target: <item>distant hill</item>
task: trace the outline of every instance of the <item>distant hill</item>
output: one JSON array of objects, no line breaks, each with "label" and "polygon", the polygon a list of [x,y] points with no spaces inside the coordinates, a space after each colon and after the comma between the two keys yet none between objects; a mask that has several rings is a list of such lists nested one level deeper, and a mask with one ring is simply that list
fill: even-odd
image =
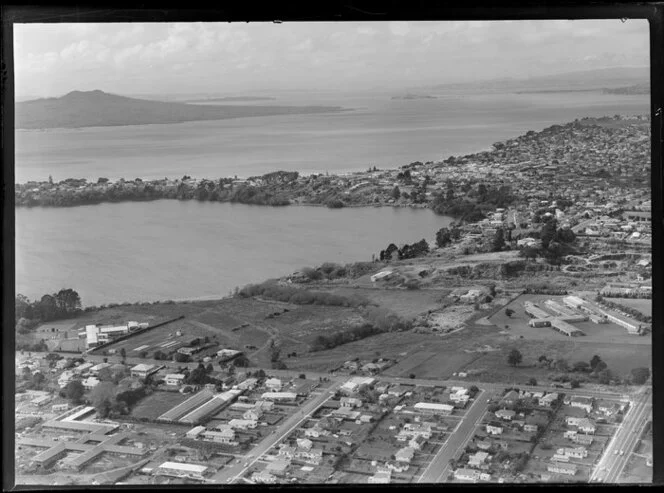
[{"label": "distant hill", "polygon": [[342,107],[316,106],[197,105],[175,102],[166,102],[132,98],[111,94],[98,90],[84,92],[74,91],[58,98],[46,98],[16,103],[15,108],[15,124],[17,129],[68,128],[75,128],[97,126],[112,126],[178,123],[192,121],[217,120],[247,117],[266,116],[289,114],[306,114],[343,111]]},{"label": "distant hill", "polygon": [[229,97],[212,98],[202,99],[197,99],[186,101],[193,103],[218,102],[233,102],[266,101],[272,101],[277,99],[273,97],[246,96],[231,96]]},{"label": "distant hill", "polygon": [[606,88],[602,91],[607,94],[628,95],[645,95],[650,94],[650,88],[649,84],[639,84],[631,86],[614,88]]},{"label": "distant hill", "polygon": [[649,67],[616,67],[554,74],[524,78],[508,78],[489,80],[482,80],[474,82],[436,85],[432,89],[449,92],[479,92],[484,93],[517,92],[525,93],[540,92],[587,91],[617,88],[634,85],[648,84],[650,73]]},{"label": "distant hill", "polygon": [[409,93],[404,95],[398,96],[394,96],[390,99],[395,100],[407,100],[428,99],[438,99],[434,96],[430,95],[423,95],[417,94]]}]

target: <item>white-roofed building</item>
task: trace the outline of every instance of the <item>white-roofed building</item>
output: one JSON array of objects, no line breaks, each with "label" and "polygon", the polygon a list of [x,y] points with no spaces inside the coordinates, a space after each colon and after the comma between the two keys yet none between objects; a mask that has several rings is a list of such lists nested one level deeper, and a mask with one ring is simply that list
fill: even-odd
[{"label": "white-roofed building", "polygon": [[131,368],[130,372],[132,377],[141,378],[145,378],[150,375],[158,371],[158,367],[154,365],[144,364],[141,363]]},{"label": "white-roofed building", "polygon": [[180,373],[176,374],[168,374],[166,375],[164,380],[166,385],[175,386],[180,386],[184,382],[185,376],[184,374],[178,374]]},{"label": "white-roofed building", "polygon": [[261,395],[261,400],[285,401],[295,401],[297,398],[297,394],[290,392],[266,392]]},{"label": "white-roofed building", "polygon": [[414,409],[419,412],[427,414],[451,414],[454,408],[454,406],[447,404],[421,402],[414,404]]},{"label": "white-roofed building", "polygon": [[282,388],[283,385],[281,380],[277,378],[271,378],[265,381],[265,386],[269,389],[274,392],[279,392]]},{"label": "white-roofed building", "polygon": [[180,477],[188,477],[196,479],[202,479],[209,469],[208,466],[187,463],[171,462],[168,461],[161,464],[154,472],[155,474],[159,474]]}]

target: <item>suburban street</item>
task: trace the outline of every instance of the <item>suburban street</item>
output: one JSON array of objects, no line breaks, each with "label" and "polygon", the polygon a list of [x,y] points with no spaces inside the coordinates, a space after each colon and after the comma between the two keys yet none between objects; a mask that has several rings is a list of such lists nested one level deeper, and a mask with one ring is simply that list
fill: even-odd
[{"label": "suburban street", "polygon": [[328,388],[322,389],[321,393],[302,407],[290,417],[272,434],[264,439],[252,449],[248,462],[241,461],[225,467],[207,481],[209,483],[227,483],[235,481],[239,478],[264,454],[283,439],[295,429],[313,413],[316,409],[329,400],[339,387],[343,384],[343,380],[339,380]]},{"label": "suburban street", "polygon": [[479,422],[484,415],[489,405],[489,401],[484,392],[480,391],[475,397],[475,401],[452,434],[425,470],[418,480],[418,483],[433,483],[444,482],[451,471],[449,461],[457,456],[464,448],[473,435]]},{"label": "suburban street", "polygon": [[[617,483],[620,476],[630,458],[631,453],[640,439],[641,433],[646,422],[651,419],[652,405],[650,394],[650,388],[633,402],[633,407],[629,409],[620,427],[609,444],[591,476],[590,481],[598,481],[606,483]],[[620,455],[621,450],[625,453]]]}]

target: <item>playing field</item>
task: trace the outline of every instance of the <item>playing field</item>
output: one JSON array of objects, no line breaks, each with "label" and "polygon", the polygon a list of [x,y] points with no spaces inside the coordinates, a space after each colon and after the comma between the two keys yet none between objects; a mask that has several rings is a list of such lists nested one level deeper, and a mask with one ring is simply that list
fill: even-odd
[{"label": "playing field", "polygon": [[640,299],[618,298],[607,298],[607,300],[620,305],[638,310],[640,312],[645,315],[652,315],[652,299]]},{"label": "playing field", "polygon": [[131,415],[135,418],[142,418],[155,419],[170,409],[187,399],[189,396],[176,392],[171,392],[157,391],[141,400],[132,410]]},{"label": "playing field", "polygon": [[385,289],[345,288],[334,289],[335,293],[352,298],[358,296],[364,297],[381,306],[385,307],[403,317],[410,318],[426,312],[430,310],[436,310],[446,306],[451,302],[446,298],[451,290],[447,289],[423,289],[419,290]]},{"label": "playing field", "polygon": [[434,352],[421,351],[410,356],[393,367],[385,371],[385,375],[404,377],[414,374],[416,378],[450,378],[452,374],[480,357],[480,353],[472,353],[460,352],[451,354],[447,352],[433,353]]}]

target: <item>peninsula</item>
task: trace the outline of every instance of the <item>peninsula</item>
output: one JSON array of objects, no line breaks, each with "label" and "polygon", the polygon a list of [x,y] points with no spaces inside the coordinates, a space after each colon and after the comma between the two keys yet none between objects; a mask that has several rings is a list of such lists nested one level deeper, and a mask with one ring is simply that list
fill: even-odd
[{"label": "peninsula", "polygon": [[88,127],[181,123],[185,122],[217,120],[248,117],[271,116],[289,114],[306,114],[347,111],[339,106],[271,106],[247,105],[207,105],[157,101],[133,98],[111,94],[98,90],[92,91],[74,91],[58,98],[45,98],[17,103],[15,107],[15,125],[17,129],[76,128]]},{"label": "peninsula", "polygon": [[451,156],[442,161],[413,162],[392,170],[380,170],[374,167],[366,171],[339,175],[315,174],[304,176],[295,171],[279,171],[247,178],[196,179],[186,175],[181,178],[145,181],[139,178],[111,181],[103,176],[96,181],[70,178],[59,182],[43,181],[15,185],[16,206],[72,206],[111,202],[169,199],[228,202],[274,206],[297,205],[321,205],[335,208],[349,206],[386,206],[432,208],[435,212],[469,221],[482,219],[488,211],[534,200],[562,197],[571,201],[587,198],[597,187],[597,180],[602,179],[614,195],[626,190],[644,192],[649,191],[649,117],[613,117],[596,119],[585,118],[562,125],[554,125],[539,132],[530,131],[516,138],[494,144],[491,150],[457,157]]}]

